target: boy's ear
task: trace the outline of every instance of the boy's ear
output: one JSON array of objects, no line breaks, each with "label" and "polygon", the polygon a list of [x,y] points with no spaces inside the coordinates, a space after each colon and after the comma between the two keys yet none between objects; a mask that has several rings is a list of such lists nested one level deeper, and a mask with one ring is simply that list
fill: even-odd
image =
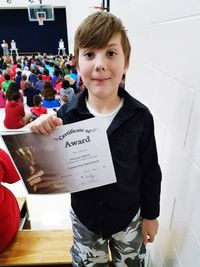
[{"label": "boy's ear", "polygon": [[128,67],[128,63],[124,68],[124,70],[123,74],[126,74],[129,66]]}]

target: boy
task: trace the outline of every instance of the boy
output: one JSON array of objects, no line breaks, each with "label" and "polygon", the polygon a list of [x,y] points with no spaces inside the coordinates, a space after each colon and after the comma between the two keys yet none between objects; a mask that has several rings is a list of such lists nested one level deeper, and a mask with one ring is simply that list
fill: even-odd
[{"label": "boy", "polygon": [[131,96],[123,89],[118,87],[122,77],[128,69],[130,53],[131,48],[124,27],[119,19],[109,13],[97,12],[85,19],[76,31],[75,40],[75,54],[78,70],[86,89],[75,97],[69,104],[61,107],[58,112],[58,117],[52,116],[45,117],[31,126],[33,131],[47,135],[52,132],[55,127],[64,124],[71,123],[97,116],[101,117],[107,125],[107,134],[117,179],[117,183],[71,194],[71,202],[72,208],[71,213],[74,243],[71,251],[73,259],[73,266],[108,266],[108,244],[110,249],[113,263],[118,267],[129,266],[134,267],[144,266],[145,244],[153,241],[158,229],[159,204],[160,194],[161,172],[158,164],[152,117],[148,109]]}]

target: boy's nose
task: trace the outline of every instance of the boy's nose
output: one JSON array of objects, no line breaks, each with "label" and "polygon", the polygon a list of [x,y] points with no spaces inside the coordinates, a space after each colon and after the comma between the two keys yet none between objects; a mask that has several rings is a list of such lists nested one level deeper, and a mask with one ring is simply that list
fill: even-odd
[{"label": "boy's nose", "polygon": [[97,56],[96,60],[95,69],[97,71],[105,71],[106,69],[106,63],[105,59],[102,55],[98,55],[100,56]]},{"label": "boy's nose", "polygon": [[97,71],[104,71],[105,69],[105,67],[103,66],[96,66],[95,69]]}]

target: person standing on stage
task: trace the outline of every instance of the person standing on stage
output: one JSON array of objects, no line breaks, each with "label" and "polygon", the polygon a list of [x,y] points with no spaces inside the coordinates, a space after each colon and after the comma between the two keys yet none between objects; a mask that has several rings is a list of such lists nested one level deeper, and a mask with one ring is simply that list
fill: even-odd
[{"label": "person standing on stage", "polygon": [[8,44],[4,39],[1,45],[3,49],[3,56],[8,56],[9,54]]}]

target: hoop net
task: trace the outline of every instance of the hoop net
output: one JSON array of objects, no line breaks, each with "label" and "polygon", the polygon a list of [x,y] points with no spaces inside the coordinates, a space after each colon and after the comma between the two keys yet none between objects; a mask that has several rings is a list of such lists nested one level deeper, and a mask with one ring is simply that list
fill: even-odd
[{"label": "hoop net", "polygon": [[38,17],[38,22],[39,26],[43,26],[44,24],[44,17]]},{"label": "hoop net", "polygon": [[101,6],[92,6],[89,8],[94,10],[92,11],[103,11],[105,9]]}]

